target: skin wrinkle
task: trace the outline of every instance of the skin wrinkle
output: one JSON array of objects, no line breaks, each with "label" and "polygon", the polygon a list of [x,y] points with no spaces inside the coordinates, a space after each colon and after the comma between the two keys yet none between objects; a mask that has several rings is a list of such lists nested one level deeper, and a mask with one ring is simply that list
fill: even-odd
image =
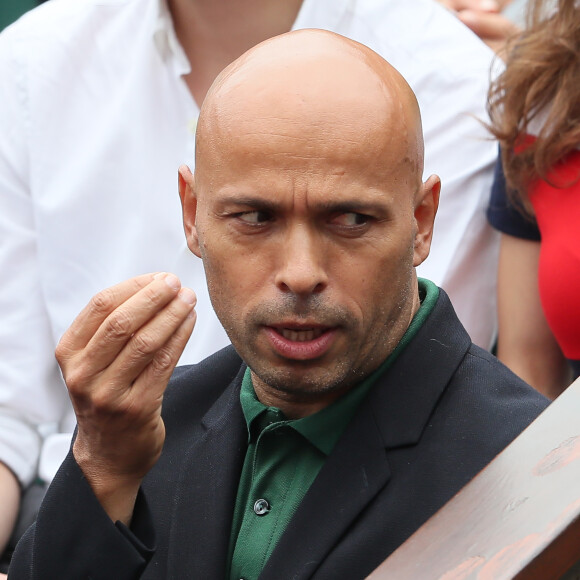
[{"label": "skin wrinkle", "polygon": [[[223,72],[209,91],[198,122],[195,177],[183,172],[180,191],[184,205],[184,223],[190,248],[203,259],[212,303],[232,342],[250,367],[258,399],[278,407],[289,417],[302,416],[323,408],[378,367],[399,342],[419,305],[415,269],[428,253],[439,188],[438,177],[422,183],[423,145],[418,107],[412,91],[396,70],[369,49],[329,32],[299,30],[260,44]],[[333,334],[329,348],[314,358],[301,359],[279,352],[269,336],[285,330],[323,328],[322,335]]]}]

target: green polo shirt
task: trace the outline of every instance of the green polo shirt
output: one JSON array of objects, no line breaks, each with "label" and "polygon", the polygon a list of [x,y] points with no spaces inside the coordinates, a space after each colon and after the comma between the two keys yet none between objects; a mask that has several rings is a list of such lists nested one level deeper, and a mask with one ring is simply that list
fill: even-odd
[{"label": "green polo shirt", "polygon": [[438,287],[428,280],[419,279],[421,305],[405,334],[393,352],[380,367],[356,387],[324,409],[312,415],[297,420],[287,420],[279,409],[263,405],[256,397],[248,368],[242,382],[240,399],[248,430],[248,446],[237,495],[230,541],[230,580],[253,580],[257,579],[282,534],[322,466],[373,384],[389,367],[414,336],[432,310],[439,293]]}]

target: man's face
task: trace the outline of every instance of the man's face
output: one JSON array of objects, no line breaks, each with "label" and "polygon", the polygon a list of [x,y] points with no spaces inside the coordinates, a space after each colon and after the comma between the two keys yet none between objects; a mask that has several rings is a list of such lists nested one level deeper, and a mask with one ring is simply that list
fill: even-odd
[{"label": "man's face", "polygon": [[222,74],[206,98],[198,127],[195,179],[187,169],[181,171],[180,189],[184,210],[184,223],[190,249],[203,258],[210,295],[216,312],[235,347],[251,369],[255,390],[262,403],[275,405],[298,416],[325,406],[379,366],[397,345],[419,305],[414,267],[428,255],[438,191],[438,177],[421,184],[422,142],[418,110],[412,92],[396,71],[369,49],[339,36],[319,31],[300,31],[272,39],[249,52]]},{"label": "man's face", "polygon": [[395,139],[386,139],[379,129],[361,135],[356,124],[350,128],[330,119],[318,124],[295,124],[275,115],[258,123],[237,121],[235,131],[220,132],[198,161],[194,188],[196,193],[195,222],[196,240],[189,246],[203,258],[213,305],[234,346],[252,370],[256,379],[283,397],[308,397],[343,392],[377,367],[395,347],[413,316],[415,241],[417,226],[414,192],[422,186],[400,155]]}]

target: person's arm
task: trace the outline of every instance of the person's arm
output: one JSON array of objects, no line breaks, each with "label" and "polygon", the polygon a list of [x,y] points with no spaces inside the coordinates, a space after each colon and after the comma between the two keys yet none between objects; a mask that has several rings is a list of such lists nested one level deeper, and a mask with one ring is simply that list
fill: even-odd
[{"label": "person's arm", "polygon": [[438,0],[442,5],[455,12],[458,18],[477,35],[493,50],[499,55],[503,57],[503,51],[509,39],[521,32],[518,26],[500,12],[511,0]]},{"label": "person's arm", "polygon": [[26,46],[17,35],[17,30],[12,28],[3,32],[0,38],[0,132],[0,268],[2,279],[0,286],[0,450],[1,475],[0,480],[0,544],[4,545],[11,531],[19,501],[19,487],[25,488],[34,478],[40,450],[41,439],[36,429],[37,424],[59,422],[66,395],[58,388],[62,383],[54,357],[54,343],[42,293],[32,198],[29,185],[30,172],[29,135],[25,71],[21,52]]},{"label": "person's arm", "polygon": [[498,273],[498,358],[513,371],[543,394],[552,399],[559,395],[571,382],[570,369],[545,319],[539,295],[538,284],[538,263],[540,248],[540,242],[502,234],[501,239]]},{"label": "person's arm", "polygon": [[18,480],[12,472],[7,466],[0,462],[0,514],[3,514],[0,518],[0,554],[4,551],[11,536],[12,531],[16,521],[20,503],[20,486]]}]

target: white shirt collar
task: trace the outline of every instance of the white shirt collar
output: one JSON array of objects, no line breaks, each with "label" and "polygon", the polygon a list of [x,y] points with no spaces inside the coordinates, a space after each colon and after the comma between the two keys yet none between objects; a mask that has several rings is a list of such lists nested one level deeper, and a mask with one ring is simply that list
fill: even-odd
[{"label": "white shirt collar", "polygon": [[[156,14],[153,35],[154,42],[160,55],[163,60],[173,59],[176,74],[183,75],[191,73],[191,66],[175,32],[173,21],[166,0],[154,0]],[[355,0],[336,0],[332,3],[331,10],[327,4],[322,9],[318,9],[316,0],[304,0],[292,29],[296,30],[305,27],[304,21],[309,22],[308,27],[316,27],[319,18],[321,28],[332,29],[339,24]]]},{"label": "white shirt collar", "polygon": [[164,61],[172,60],[175,73],[179,76],[188,74],[191,70],[191,66],[175,32],[172,18],[166,0],[154,0],[156,15],[153,33],[153,39],[157,49],[161,57]]}]

